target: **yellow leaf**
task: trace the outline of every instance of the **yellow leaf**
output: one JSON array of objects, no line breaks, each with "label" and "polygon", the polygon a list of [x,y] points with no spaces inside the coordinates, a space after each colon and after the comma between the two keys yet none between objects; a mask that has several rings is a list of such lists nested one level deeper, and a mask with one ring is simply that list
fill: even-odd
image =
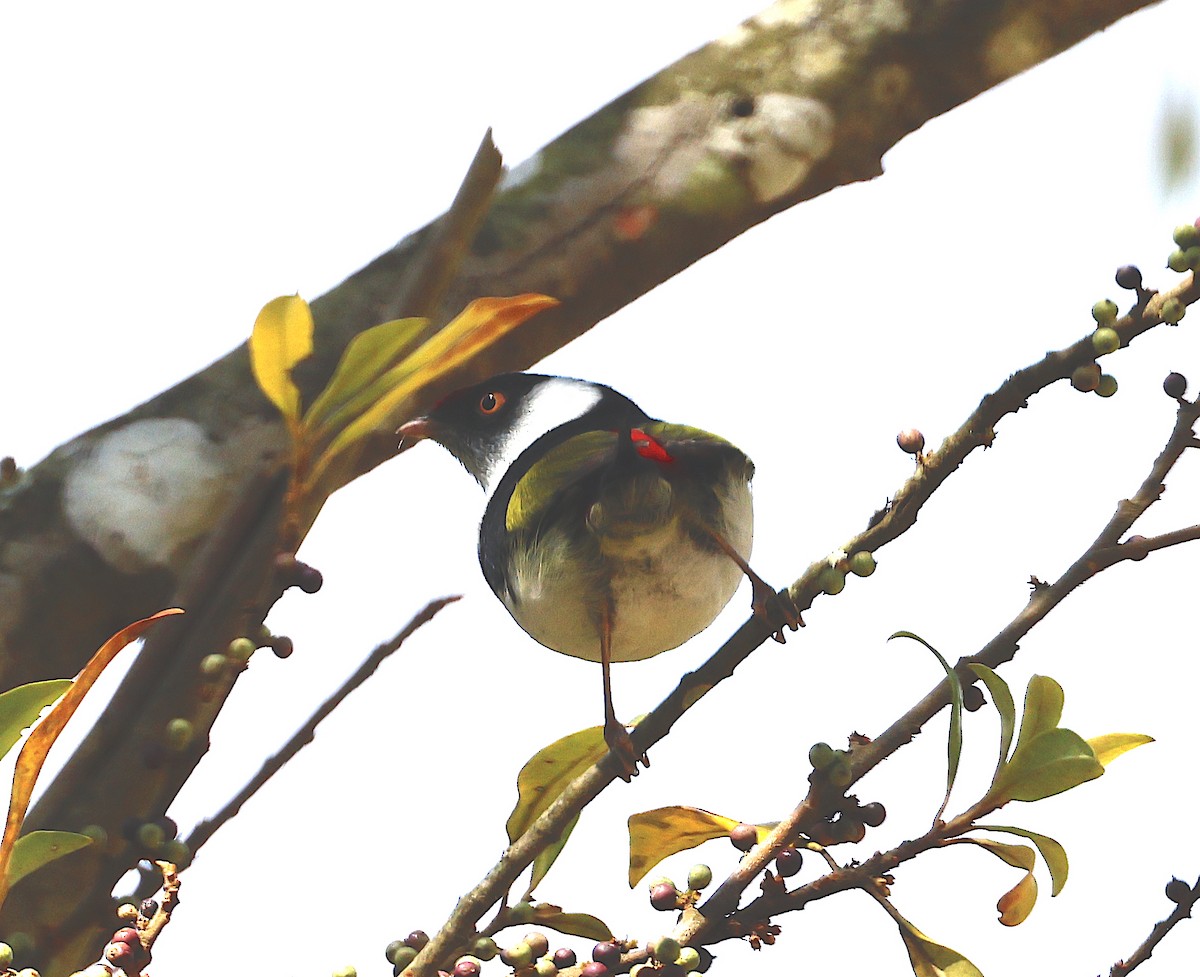
[{"label": "yellow leaf", "polygon": [[[631,815],[628,821],[630,839],[629,884],[632,888],[656,865],[666,857],[697,846],[709,840],[724,837],[742,822],[701,809],[685,806],[669,806]],[[758,825],[758,841],[762,842],[773,826]]]},{"label": "yellow leaf", "polygon": [[260,388],[290,424],[298,423],[300,415],[300,394],[290,374],[297,363],[311,355],[313,347],[313,320],[308,303],[298,296],[282,296],[267,303],[256,318],[249,344],[252,372]]},{"label": "yellow leaf", "polygon": [[104,669],[121,650],[141,636],[150,625],[164,617],[184,613],[180,608],[171,608],[129,625],[108,639],[96,652],[59,701],[32,731],[18,754],[8,814],[0,850],[0,906],[8,894],[10,859],[27,810],[35,783],[50,749],[57,737]]},{"label": "yellow leaf", "polygon": [[911,966],[916,977],[983,977],[982,973],[966,958],[953,949],[937,943],[924,934],[903,917],[896,914],[897,923],[909,954]]},{"label": "yellow leaf", "polygon": [[1101,765],[1106,767],[1113,759],[1139,746],[1154,742],[1153,737],[1143,734],[1119,733],[1110,733],[1086,740]]},{"label": "yellow leaf", "polygon": [[425,388],[465,364],[481,350],[494,343],[537,312],[559,304],[557,300],[544,295],[530,293],[507,298],[484,298],[473,301],[459,315],[414,352],[384,374],[379,381],[380,396],[342,429],[315,463],[307,485],[310,490],[339,455],[376,431],[395,427],[399,415]]},{"label": "yellow leaf", "polygon": [[1032,910],[1036,901],[1038,888],[1035,878],[1032,873],[1028,873],[1012,889],[1003,895],[997,903],[997,909],[1000,913],[999,922],[1006,926],[1016,926],[1025,920]]}]

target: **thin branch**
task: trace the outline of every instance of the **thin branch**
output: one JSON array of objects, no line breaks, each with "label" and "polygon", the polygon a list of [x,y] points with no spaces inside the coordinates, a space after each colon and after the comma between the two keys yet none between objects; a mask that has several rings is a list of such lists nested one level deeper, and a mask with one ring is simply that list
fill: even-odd
[{"label": "thin branch", "polygon": [[[1153,951],[1168,933],[1182,920],[1191,916],[1192,907],[1200,897],[1200,878],[1195,885],[1191,886],[1187,897],[1178,901],[1175,908],[1169,916],[1155,925],[1147,937],[1128,958],[1113,965],[1109,972],[1109,977],[1124,977],[1151,957]],[[1185,888],[1187,883],[1181,883]],[[1172,879],[1173,883],[1179,880]]]},{"label": "thin branch", "polygon": [[266,760],[256,775],[214,816],[198,823],[187,839],[187,845],[193,855],[221,827],[235,816],[246,802],[307,745],[314,740],[317,727],[326,718],[356,689],[376,671],[383,661],[395,652],[415,631],[428,622],[447,605],[460,599],[459,594],[430,601],[395,637],[378,646],[333,695],[329,697],[297,731],[279,752]]}]

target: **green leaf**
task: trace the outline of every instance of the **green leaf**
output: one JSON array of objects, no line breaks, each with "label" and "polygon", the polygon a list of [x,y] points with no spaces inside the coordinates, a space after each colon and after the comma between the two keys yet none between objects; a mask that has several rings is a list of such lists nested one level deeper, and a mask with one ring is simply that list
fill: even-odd
[{"label": "green leaf", "polygon": [[1013,834],[1026,838],[1036,845],[1050,872],[1052,880],[1052,897],[1057,896],[1064,886],[1067,879],[1069,868],[1067,855],[1062,845],[1053,838],[1021,828],[1009,826],[978,824],[974,827],[985,830]]},{"label": "green leaf", "polygon": [[947,747],[948,761],[946,790],[941,804],[934,818],[934,822],[939,821],[946,808],[956,777],[961,755],[962,743],[962,726],[963,692],[961,680],[942,654],[920,636],[908,631],[900,631],[891,635],[888,640],[901,637],[917,641],[929,650],[937,659],[945,671],[951,694],[951,714]]},{"label": "green leaf", "polygon": [[909,954],[911,966],[916,977],[983,977],[982,973],[966,958],[956,951],[931,939],[897,913],[895,919]]},{"label": "green leaf", "polygon": [[424,318],[404,318],[383,323],[357,334],[347,346],[329,382],[305,414],[305,427],[315,434],[322,430],[336,430],[376,401],[387,390],[377,382],[394,365],[417,345],[429,320]]},{"label": "green leaf", "polygon": [[1064,696],[1061,686],[1054,679],[1044,676],[1032,675],[1027,686],[1024,704],[1020,732],[1017,743],[1016,752],[1020,752],[1023,745],[1042,733],[1057,728],[1061,718]]},{"label": "green leaf", "polygon": [[1004,926],[1017,926],[1028,917],[1036,902],[1038,889],[1036,879],[1030,871],[1013,888],[1003,895],[997,903],[997,909],[1000,915],[999,920]]},{"label": "green leaf", "polygon": [[19,740],[22,732],[36,721],[42,710],[61,696],[72,683],[71,679],[54,679],[22,685],[0,694],[0,756],[6,754]]},{"label": "green leaf", "polygon": [[1094,753],[1098,762],[1105,767],[1115,758],[1139,746],[1154,742],[1154,738],[1144,734],[1118,733],[1111,733],[1088,739],[1087,743]]},{"label": "green leaf", "polygon": [[298,423],[300,415],[300,394],[290,374],[297,363],[311,355],[313,347],[313,320],[308,303],[297,295],[279,297],[267,303],[256,318],[249,343],[252,372],[259,387],[290,424]]},{"label": "green leaf", "polygon": [[9,886],[16,884],[20,879],[46,864],[91,844],[93,840],[85,835],[63,831],[36,830],[19,837],[14,845],[7,873]]},{"label": "green leaf", "polygon": [[[539,751],[523,766],[517,778],[518,801],[506,824],[509,841],[514,843],[574,780],[607,753],[608,749],[603,737],[603,727],[595,726],[567,735]],[[531,890],[542,880],[564,847],[576,823],[573,819],[560,837],[537,856],[530,884]]]},{"label": "green leaf", "polygon": [[[563,913],[559,907],[535,906],[533,922],[545,926],[563,934],[582,938],[598,942],[613,940],[613,935],[609,927],[600,919],[587,913]],[[548,908],[549,912],[541,911]]]},{"label": "green leaf", "polygon": [[1013,867],[1022,869],[1029,873],[1034,869],[1036,862],[1036,856],[1033,848],[1025,845],[1017,845],[1000,842],[991,839],[981,838],[960,837],[946,840],[945,845],[958,844],[969,844],[978,846],[990,852]]},{"label": "green leaf", "polygon": [[1007,682],[988,666],[973,662],[969,667],[984,683],[990,695],[994,706],[999,714],[1001,726],[999,756],[993,777],[993,784],[1007,759],[1015,729],[1015,706],[1013,697]]},{"label": "green leaf", "polygon": [[[716,814],[702,809],[685,806],[669,806],[630,815],[628,821],[630,839],[629,884],[632,889],[656,865],[666,857],[695,847],[707,841],[727,836],[741,821]],[[758,842],[767,836],[774,825],[757,825]]]},{"label": "green leaf", "polygon": [[1052,728],[1028,739],[1022,734],[1012,758],[988,792],[988,799],[1003,804],[1009,800],[1034,801],[1063,792],[1102,775],[1104,770],[1089,746],[1079,735],[1068,729]]}]

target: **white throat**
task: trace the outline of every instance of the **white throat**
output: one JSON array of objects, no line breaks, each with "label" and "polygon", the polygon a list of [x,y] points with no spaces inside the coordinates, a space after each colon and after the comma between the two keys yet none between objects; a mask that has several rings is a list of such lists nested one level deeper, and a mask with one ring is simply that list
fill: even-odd
[{"label": "white throat", "polygon": [[490,496],[496,485],[521,454],[546,433],[581,416],[600,401],[603,392],[594,384],[581,380],[554,377],[548,380],[532,390],[522,406],[522,412],[514,421],[505,440],[482,475],[481,481],[486,493]]}]

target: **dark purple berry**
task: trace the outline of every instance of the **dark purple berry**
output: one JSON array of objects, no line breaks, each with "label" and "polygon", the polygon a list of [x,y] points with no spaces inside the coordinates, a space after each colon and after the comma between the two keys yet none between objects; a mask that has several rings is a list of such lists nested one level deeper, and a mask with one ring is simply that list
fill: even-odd
[{"label": "dark purple berry", "polygon": [[158,902],[152,898],[147,898],[141,902],[139,909],[139,914],[143,917],[147,919],[154,917],[158,910],[159,906]]},{"label": "dark purple berry", "polygon": [[1192,896],[1192,888],[1185,882],[1177,878],[1173,878],[1165,887],[1165,893],[1168,899],[1177,904],[1191,900]]},{"label": "dark purple berry", "polygon": [[609,977],[610,969],[605,965],[599,962],[593,961],[583,965],[580,972],[581,977]]},{"label": "dark purple berry", "polygon": [[730,839],[735,848],[744,852],[748,851],[756,845],[758,840],[757,826],[746,823],[741,823],[730,830]]},{"label": "dark purple berry", "polygon": [[883,823],[886,818],[886,810],[883,804],[879,802],[871,802],[862,806],[858,811],[858,815],[864,824],[871,827],[878,827]]},{"label": "dark purple berry", "polygon": [[479,963],[477,961],[469,959],[458,960],[453,969],[453,977],[479,977],[481,970]]},{"label": "dark purple berry", "polygon": [[1125,289],[1134,290],[1139,289],[1142,284],[1142,276],[1140,271],[1135,265],[1126,265],[1119,268],[1116,273],[1115,279],[1118,286]]},{"label": "dark purple berry", "polygon": [[672,882],[665,882],[653,887],[650,894],[650,904],[656,911],[670,911],[677,908],[678,891]]},{"label": "dark purple berry", "polygon": [[429,941],[429,936],[423,931],[417,930],[410,933],[403,942],[410,947],[419,951],[425,947]]},{"label": "dark purple berry", "polygon": [[297,584],[302,591],[308,594],[313,594],[319,591],[323,585],[323,576],[320,571],[315,568],[301,563]]},{"label": "dark purple berry", "polygon": [[601,942],[594,946],[592,952],[592,960],[596,963],[611,969],[615,970],[620,963],[621,953],[620,946],[612,942]]},{"label": "dark purple berry", "polygon": [[294,650],[294,645],[293,641],[290,637],[281,635],[271,637],[268,643],[276,657],[281,659],[285,659],[291,656]]},{"label": "dark purple berry", "polygon": [[1164,392],[1170,397],[1177,399],[1181,398],[1187,390],[1187,382],[1186,377],[1177,372],[1172,372],[1164,379],[1163,386]]},{"label": "dark purple berry", "polygon": [[554,953],[552,959],[555,966],[561,970],[576,966],[577,961],[577,957],[575,952],[568,948],[559,948]]},{"label": "dark purple berry", "polygon": [[803,855],[801,851],[793,847],[787,847],[779,851],[775,858],[776,870],[778,875],[785,878],[793,876],[800,871],[803,861]]}]

